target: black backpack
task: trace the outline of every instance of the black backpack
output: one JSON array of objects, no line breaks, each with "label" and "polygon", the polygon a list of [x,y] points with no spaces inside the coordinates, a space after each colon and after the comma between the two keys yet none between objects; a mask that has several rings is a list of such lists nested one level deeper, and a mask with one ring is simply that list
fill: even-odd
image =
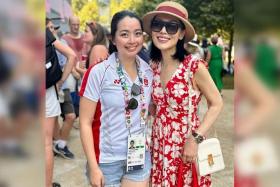
[{"label": "black backpack", "polygon": [[62,71],[60,67],[58,59],[54,45],[50,42],[48,41],[48,37],[47,35],[46,42],[46,61],[45,65],[46,69],[46,88],[48,88],[54,85],[61,79],[62,75]]}]

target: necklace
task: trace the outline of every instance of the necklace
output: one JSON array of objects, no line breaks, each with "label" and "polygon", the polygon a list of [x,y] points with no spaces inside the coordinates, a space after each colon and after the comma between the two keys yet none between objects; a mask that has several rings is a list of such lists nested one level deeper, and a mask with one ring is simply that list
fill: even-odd
[{"label": "necklace", "polygon": [[[147,115],[147,111],[145,101],[145,97],[144,95],[142,71],[140,69],[140,62],[138,58],[136,56],[136,64],[137,74],[139,79],[140,85],[140,105],[141,109],[140,114],[140,127],[144,128]],[[124,96],[124,98],[126,106],[128,105],[130,99],[129,96],[127,81],[123,72],[123,68],[118,57],[117,53],[115,53],[117,69],[117,73],[119,77],[121,84]],[[131,109],[127,109],[127,106],[125,109],[125,114],[126,128],[128,128],[129,132],[130,136],[131,135],[130,131],[131,125],[132,127],[131,114]]]}]

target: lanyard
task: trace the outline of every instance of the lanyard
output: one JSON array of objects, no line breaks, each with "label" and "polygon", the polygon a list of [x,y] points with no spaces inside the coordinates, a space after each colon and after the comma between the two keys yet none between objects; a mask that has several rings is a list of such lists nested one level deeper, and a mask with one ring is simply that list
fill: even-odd
[{"label": "lanyard", "polygon": [[[143,83],[142,71],[140,69],[140,63],[138,58],[136,56],[136,62],[137,74],[139,79],[140,85],[140,105],[141,109],[140,114],[140,127],[144,127],[147,115],[144,92]],[[124,75],[122,66],[120,63],[120,61],[117,55],[117,53],[115,53],[116,59],[117,69],[117,73],[119,77],[122,87],[124,95],[125,103],[127,107],[129,100],[129,95],[127,81]],[[128,128],[129,132],[130,136],[131,135],[130,131],[131,125],[132,127],[131,114],[131,110],[129,109],[125,109],[125,114],[126,128]]]}]

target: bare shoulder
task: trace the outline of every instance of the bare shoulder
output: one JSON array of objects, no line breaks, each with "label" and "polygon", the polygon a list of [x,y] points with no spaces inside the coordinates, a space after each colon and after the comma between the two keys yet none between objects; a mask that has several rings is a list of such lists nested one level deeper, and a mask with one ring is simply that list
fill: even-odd
[{"label": "bare shoulder", "polygon": [[208,73],[208,71],[207,66],[205,61],[201,60],[197,60],[196,64],[194,68],[195,69],[194,72],[195,75],[203,74]]},{"label": "bare shoulder", "polygon": [[211,77],[207,68],[205,64],[200,62],[197,65],[197,69],[194,75],[195,82],[199,83],[200,82],[207,82],[212,79],[211,78]]},{"label": "bare shoulder", "polygon": [[95,45],[94,47],[93,45],[92,51],[97,52],[107,52],[108,51],[107,48],[103,45]]}]

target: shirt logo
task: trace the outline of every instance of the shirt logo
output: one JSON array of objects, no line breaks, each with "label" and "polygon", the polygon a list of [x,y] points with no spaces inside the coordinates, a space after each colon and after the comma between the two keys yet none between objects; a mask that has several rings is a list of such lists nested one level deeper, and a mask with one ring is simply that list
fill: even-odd
[{"label": "shirt logo", "polygon": [[148,79],[146,78],[144,78],[144,85],[147,86],[148,86]]},{"label": "shirt logo", "polygon": [[120,80],[119,79],[115,79],[114,82],[114,84],[120,84]]}]

